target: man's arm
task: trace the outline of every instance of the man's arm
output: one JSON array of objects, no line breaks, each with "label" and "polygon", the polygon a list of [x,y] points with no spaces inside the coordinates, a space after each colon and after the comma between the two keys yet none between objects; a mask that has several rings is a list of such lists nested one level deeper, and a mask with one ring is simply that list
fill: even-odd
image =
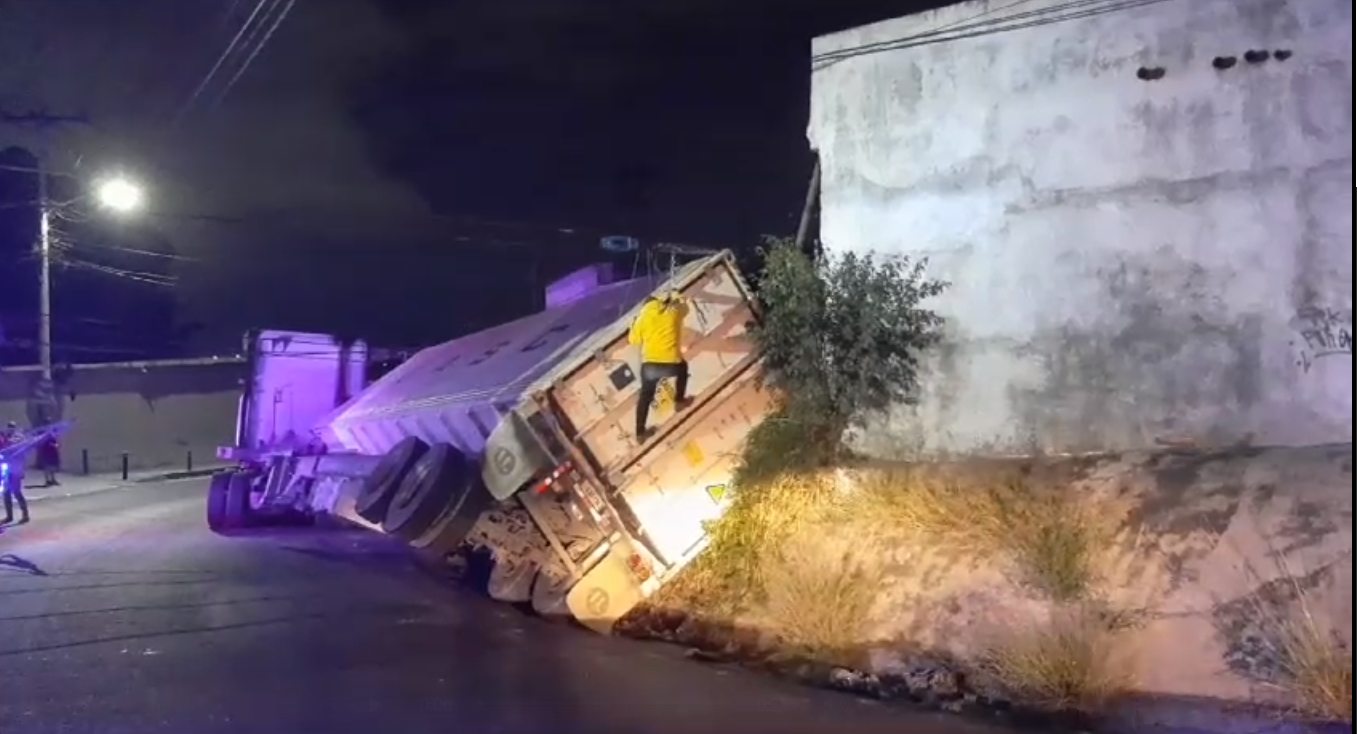
[{"label": "man's arm", "polygon": [[648,301],[643,307],[631,326],[628,339],[631,345],[638,346],[642,343],[643,331],[644,333],[643,323],[649,315],[651,310],[651,305]]}]

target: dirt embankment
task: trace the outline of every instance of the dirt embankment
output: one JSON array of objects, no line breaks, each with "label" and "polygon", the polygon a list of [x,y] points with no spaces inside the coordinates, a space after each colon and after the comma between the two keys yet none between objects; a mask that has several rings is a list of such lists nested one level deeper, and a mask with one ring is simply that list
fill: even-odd
[{"label": "dirt embankment", "polygon": [[714,548],[648,606],[622,621],[623,633],[682,642],[714,657],[734,659],[874,696],[913,700],[953,710],[1010,716],[1018,712],[1073,717],[1076,724],[1131,729],[1167,725],[1205,731],[1245,731],[1277,715],[1308,721],[1352,720],[1352,446],[1251,450],[1212,453],[1137,453],[1078,458],[860,467],[782,480],[743,494],[715,534]]}]

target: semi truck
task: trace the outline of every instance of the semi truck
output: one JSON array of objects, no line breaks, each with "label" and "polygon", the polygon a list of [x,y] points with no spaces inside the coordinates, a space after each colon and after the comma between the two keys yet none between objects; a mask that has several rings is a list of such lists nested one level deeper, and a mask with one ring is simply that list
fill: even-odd
[{"label": "semi truck", "polygon": [[[366,343],[317,334],[262,330],[245,338],[250,372],[242,395],[234,444],[218,451],[235,468],[212,477],[207,506],[208,525],[223,534],[261,525],[304,523],[326,516],[388,535],[449,563],[472,556],[492,561],[484,591],[497,600],[526,604],[541,615],[570,618],[605,635],[625,613],[669,581],[706,547],[708,522],[719,518],[731,498],[731,476],[746,436],[772,409],[749,330],[761,314],[729,250],[659,273],[612,282],[600,267],[580,271],[549,288],[544,311],[419,351],[368,385],[365,376],[370,351]],[[681,341],[690,372],[688,400],[676,406],[672,384],[662,384],[650,412],[650,433],[639,441],[634,429],[640,358],[628,339],[629,327],[645,299],[670,294],[682,296],[689,306]]]}]

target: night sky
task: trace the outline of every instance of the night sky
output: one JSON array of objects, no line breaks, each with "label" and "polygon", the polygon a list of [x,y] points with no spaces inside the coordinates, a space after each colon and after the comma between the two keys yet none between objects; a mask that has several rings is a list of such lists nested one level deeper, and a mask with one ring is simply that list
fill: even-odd
[{"label": "night sky", "polygon": [[[0,4],[0,113],[87,116],[89,124],[42,126],[0,123],[0,148],[41,149],[58,176],[55,193],[74,198],[99,173],[122,169],[148,185],[148,211],[134,219],[115,219],[86,207],[65,222],[55,285],[58,358],[79,361],[176,351],[202,354],[234,344],[247,327],[272,326],[356,334],[385,345],[428,344],[537,309],[545,281],[601,257],[597,239],[610,233],[714,247],[752,248],[761,234],[793,232],[813,163],[806,141],[809,40],[816,35],[919,10],[920,2],[872,0],[652,0],[534,0],[458,2],[426,0],[3,0]],[[13,346],[2,355],[6,362],[22,361],[36,321],[35,269],[28,255],[36,228],[31,175],[0,169],[0,321]],[[265,34],[247,34],[207,88],[194,91],[257,5],[266,27],[290,5],[290,12],[229,90],[227,84]],[[0,153],[0,167],[25,168],[34,164],[24,149]]]}]

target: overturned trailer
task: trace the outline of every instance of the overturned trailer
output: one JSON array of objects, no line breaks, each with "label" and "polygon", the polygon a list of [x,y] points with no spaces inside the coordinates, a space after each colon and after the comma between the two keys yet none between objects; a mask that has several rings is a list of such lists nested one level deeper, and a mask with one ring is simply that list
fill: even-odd
[{"label": "overturned trailer", "polygon": [[[759,360],[747,331],[759,314],[730,253],[724,252],[687,265],[674,273],[603,284],[536,314],[421,351],[370,385],[362,385],[367,347],[321,335],[263,331],[248,339],[253,377],[242,398],[236,445],[219,452],[240,467],[213,479],[208,521],[216,530],[333,516],[394,536],[420,549],[453,557],[469,548],[485,549],[494,560],[487,591],[498,600],[530,602],[540,614],[569,615],[602,633],[637,603],[653,593],[706,546],[706,523],[721,515],[735,458],[747,434],[771,409],[758,377]],[[676,413],[672,385],[662,385],[651,411],[652,436],[638,443],[633,426],[639,382],[636,350],[626,340],[630,325],[645,298],[666,291],[680,292],[690,305],[683,336],[691,402]]]}]

